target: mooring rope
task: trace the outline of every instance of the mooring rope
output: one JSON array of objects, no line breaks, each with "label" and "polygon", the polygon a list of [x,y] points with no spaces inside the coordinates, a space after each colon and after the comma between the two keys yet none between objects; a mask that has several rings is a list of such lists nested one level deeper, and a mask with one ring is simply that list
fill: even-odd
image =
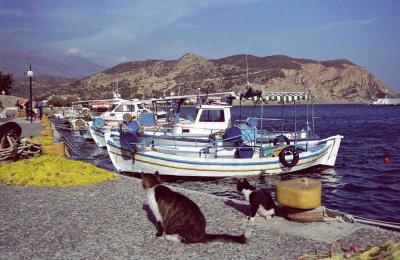
[{"label": "mooring rope", "polygon": [[382,227],[400,230],[400,223],[377,220],[367,218],[353,215],[338,211],[326,208],[326,210],[331,211],[327,213],[329,214],[328,215],[333,213],[334,215],[338,215],[334,218],[340,221],[353,223],[354,222]]},{"label": "mooring rope", "polygon": [[69,150],[76,154],[78,156],[73,156],[76,158],[80,160],[97,160],[108,156],[108,154],[104,154],[100,156],[95,156],[89,157],[85,155],[84,155],[79,151],[75,148],[73,146],[63,134],[59,131],[58,132],[59,134],[61,139],[65,144]]}]

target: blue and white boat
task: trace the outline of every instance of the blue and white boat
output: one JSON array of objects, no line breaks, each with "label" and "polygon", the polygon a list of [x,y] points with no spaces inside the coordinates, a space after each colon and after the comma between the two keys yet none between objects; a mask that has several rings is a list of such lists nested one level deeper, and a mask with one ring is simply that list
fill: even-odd
[{"label": "blue and white boat", "polygon": [[126,121],[135,120],[139,117],[141,113],[149,113],[151,112],[145,105],[142,101],[136,100],[123,100],[121,99],[114,102],[107,111],[103,113],[92,121],[88,122],[89,128],[90,133],[97,146],[102,148],[106,147],[105,133],[110,132],[113,128],[118,126],[121,122]]},{"label": "blue and white boat", "polygon": [[[180,122],[172,126],[171,131],[152,131],[140,131],[139,124],[128,130],[121,128],[106,134],[107,147],[112,163],[118,172],[143,172],[152,173],[157,171],[162,175],[166,175],[186,177],[215,177],[267,175],[301,171],[315,167],[334,167],[342,136],[338,135],[323,139],[312,139],[308,133],[303,131],[284,134],[285,142],[281,143],[272,142],[278,137],[276,133],[266,134],[262,127],[257,131],[251,132],[257,128],[247,129],[233,125],[218,126],[218,122],[226,121],[221,119],[230,117],[223,111],[228,111],[229,106],[221,104],[199,106],[195,122],[185,124]],[[276,94],[283,98],[290,97],[301,99],[302,94],[284,93]],[[207,126],[201,130],[195,127],[202,117]],[[212,116],[206,119],[201,112],[214,111]],[[211,126],[217,126],[216,130]]]}]

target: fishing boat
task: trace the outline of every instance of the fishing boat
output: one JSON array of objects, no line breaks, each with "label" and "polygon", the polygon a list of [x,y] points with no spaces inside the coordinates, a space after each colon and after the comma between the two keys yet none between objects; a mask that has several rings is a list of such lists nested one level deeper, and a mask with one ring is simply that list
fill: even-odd
[{"label": "fishing boat", "polygon": [[128,122],[137,119],[141,113],[152,113],[149,109],[145,107],[145,103],[136,99],[134,100],[120,100],[116,101],[111,105],[107,111],[103,113],[99,116],[94,118],[93,121],[88,122],[90,134],[98,147],[106,147],[106,142],[104,136],[105,133],[110,132],[112,128],[117,127],[120,123],[124,121]]},{"label": "fishing boat", "polygon": [[[213,122],[203,122],[209,125],[204,131],[208,131],[207,138],[194,136],[201,133],[199,129],[191,128],[186,131],[183,123],[177,123],[172,130],[161,135],[154,135],[150,138],[148,133],[143,134],[139,125],[134,124],[126,130],[121,125],[118,130],[106,134],[107,147],[112,163],[118,172],[146,172],[151,173],[157,171],[162,175],[168,175],[186,177],[217,177],[263,175],[277,174],[300,171],[320,166],[325,167],[334,167],[342,136],[338,135],[323,139],[311,139],[308,134],[301,131],[291,133],[292,139],[288,142],[275,142],[277,135],[266,134],[261,123],[261,128],[256,131],[253,124],[252,133],[234,125],[229,125],[227,129]],[[264,99],[272,99],[294,101],[307,98],[308,94],[283,92],[264,95]],[[212,116],[213,120],[226,122],[220,118],[227,116],[222,111],[230,106],[219,104],[211,106],[204,106],[205,111],[218,111]],[[197,119],[201,118],[202,114],[197,113]],[[217,126],[215,130],[211,129],[212,125]],[[184,136],[184,132],[193,134]]]}]

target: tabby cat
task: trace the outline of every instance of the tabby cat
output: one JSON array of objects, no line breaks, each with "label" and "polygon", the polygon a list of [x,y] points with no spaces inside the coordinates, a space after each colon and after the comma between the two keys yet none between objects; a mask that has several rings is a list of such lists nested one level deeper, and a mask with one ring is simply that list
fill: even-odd
[{"label": "tabby cat", "polygon": [[245,234],[234,236],[236,235],[216,234],[207,234],[205,230],[206,226],[206,221],[204,216],[198,206],[191,200],[187,197],[179,193],[172,190],[161,183],[159,175],[157,171],[155,174],[142,174],[142,184],[147,193],[147,197],[150,208],[156,219],[156,237],[161,237],[165,232],[167,240],[179,241],[185,243],[204,243],[212,241],[240,243],[243,244],[247,241]]}]

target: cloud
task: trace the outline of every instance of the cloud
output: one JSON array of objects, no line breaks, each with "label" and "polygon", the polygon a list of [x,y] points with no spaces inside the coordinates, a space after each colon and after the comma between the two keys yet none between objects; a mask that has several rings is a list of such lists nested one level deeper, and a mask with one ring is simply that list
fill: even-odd
[{"label": "cloud", "polygon": [[324,31],[338,28],[349,27],[363,27],[374,23],[378,21],[380,19],[376,17],[372,17],[374,18],[361,19],[355,20],[349,20],[331,23],[321,27],[317,30],[322,31]]},{"label": "cloud", "polygon": [[66,55],[78,57],[87,58],[92,58],[96,56],[95,52],[89,52],[82,50],[78,48],[69,48],[65,53]]},{"label": "cloud", "polygon": [[[91,2],[93,6],[89,9],[85,1],[81,1],[84,7],[74,6],[77,10],[71,20],[71,6],[57,6],[56,10],[47,10],[46,13],[51,14],[49,24],[58,24],[59,32],[63,32],[67,29],[89,28],[86,33],[72,32],[68,34],[68,39],[61,40],[56,38],[46,43],[48,47],[61,50],[78,48],[82,50],[92,51],[102,55],[104,58],[108,57],[108,62],[115,62],[117,58],[126,55],[130,55],[134,52],[131,48],[134,44],[151,34],[175,23],[183,28],[195,29],[196,25],[179,21],[193,14],[211,8],[222,8],[230,6],[251,4],[260,0],[199,0],[185,1],[181,0],[159,1],[138,0],[136,1],[117,1],[118,5],[113,1],[105,1],[95,5]],[[99,54],[96,58],[100,58]]]}]

